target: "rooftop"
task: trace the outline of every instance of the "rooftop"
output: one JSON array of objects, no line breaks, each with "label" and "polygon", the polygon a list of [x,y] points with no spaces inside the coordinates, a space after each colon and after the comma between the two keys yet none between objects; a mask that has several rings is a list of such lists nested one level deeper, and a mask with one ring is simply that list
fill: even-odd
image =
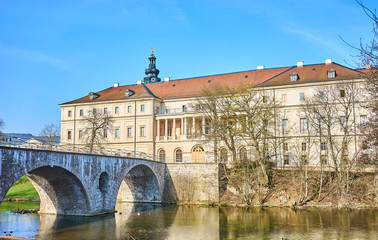
[{"label": "rooftop", "polygon": [[[96,102],[113,100],[132,99],[151,97],[155,97],[163,99],[169,99],[191,97],[195,97],[200,96],[201,90],[214,84],[227,85],[231,87],[237,86],[242,84],[247,85],[263,87],[286,85],[292,85],[304,83],[322,82],[338,80],[355,79],[359,78],[367,72],[362,69],[355,70],[336,63],[326,63],[322,64],[300,65],[295,66],[275,68],[269,68],[229,73],[182,79],[172,80],[165,82],[160,82],[145,84],[139,84],[111,87],[95,93],[99,96],[92,100],[87,96],[68,102],[62,104],[70,104],[90,102]],[[131,96],[126,96],[124,92],[128,89],[134,92]],[[290,77],[293,73],[297,75],[297,81],[292,81]],[[334,77],[329,78],[328,71],[335,71]]]}]

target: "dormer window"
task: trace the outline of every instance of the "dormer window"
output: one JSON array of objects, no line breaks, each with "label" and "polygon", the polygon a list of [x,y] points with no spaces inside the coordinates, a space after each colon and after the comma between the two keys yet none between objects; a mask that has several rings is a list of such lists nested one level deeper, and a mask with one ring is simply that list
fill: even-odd
[{"label": "dormer window", "polygon": [[331,69],[329,70],[328,71],[328,78],[335,78],[336,76],[336,70],[335,69]]},{"label": "dormer window", "polygon": [[135,94],[135,92],[133,90],[127,89],[125,91],[125,97],[129,97]]},{"label": "dormer window", "polygon": [[295,82],[298,81],[298,74],[294,72],[290,74],[290,78],[291,82]]},{"label": "dormer window", "polygon": [[96,93],[92,92],[89,93],[89,98],[90,100],[94,100],[98,98],[99,96],[100,98],[100,95]]}]

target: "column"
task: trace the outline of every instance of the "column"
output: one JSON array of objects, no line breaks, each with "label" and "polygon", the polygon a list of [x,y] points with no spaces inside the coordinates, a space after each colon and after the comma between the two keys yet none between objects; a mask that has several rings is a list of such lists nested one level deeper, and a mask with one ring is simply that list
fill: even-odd
[{"label": "column", "polygon": [[205,135],[205,118],[203,115],[202,120],[202,135]]},{"label": "column", "polygon": [[180,134],[181,136],[184,135],[184,127],[183,129],[184,125],[184,120],[185,119],[181,118],[181,123]]},{"label": "column", "polygon": [[192,120],[192,138],[196,137],[195,136],[195,129],[196,131],[195,124],[195,118],[193,115]]},{"label": "column", "polygon": [[165,134],[164,139],[167,140],[168,136],[168,119],[165,119]]},{"label": "column", "polygon": [[176,139],[176,120],[174,117],[173,122],[172,137],[172,139]]},{"label": "column", "polygon": [[184,118],[184,126],[183,130],[184,128],[184,132],[185,138],[187,136],[187,132],[188,120],[187,118]]},{"label": "column", "polygon": [[160,120],[157,120],[157,136],[159,140],[160,137]]}]

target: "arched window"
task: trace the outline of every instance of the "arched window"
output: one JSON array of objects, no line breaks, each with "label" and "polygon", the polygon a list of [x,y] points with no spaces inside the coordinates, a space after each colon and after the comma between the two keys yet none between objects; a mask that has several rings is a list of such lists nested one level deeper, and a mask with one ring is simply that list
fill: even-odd
[{"label": "arched window", "polygon": [[227,162],[228,158],[228,154],[227,149],[223,148],[220,150],[220,162],[225,163]]},{"label": "arched window", "polygon": [[166,154],[164,149],[161,149],[159,152],[158,157],[159,155],[159,161],[161,162],[165,162],[165,158]]},{"label": "arched window", "polygon": [[241,147],[239,150],[239,158],[240,162],[248,161],[247,160],[247,152],[245,148],[246,147]]},{"label": "arched window", "polygon": [[182,162],[182,150],[181,149],[177,149],[175,152],[175,158],[176,162]]},{"label": "arched window", "polygon": [[203,147],[199,145],[197,145],[193,147],[192,152],[192,162],[196,163],[200,163],[205,162],[205,153]]}]

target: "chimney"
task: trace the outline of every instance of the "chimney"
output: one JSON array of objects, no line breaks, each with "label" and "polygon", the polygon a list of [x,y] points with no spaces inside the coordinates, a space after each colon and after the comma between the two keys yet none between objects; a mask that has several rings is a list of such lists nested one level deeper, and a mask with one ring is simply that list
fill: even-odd
[{"label": "chimney", "polygon": [[257,70],[262,70],[266,67],[263,65],[259,65],[258,67],[257,65]]},{"label": "chimney", "polygon": [[164,80],[165,82],[169,82],[170,81],[170,77],[165,77]]},{"label": "chimney", "polygon": [[138,80],[137,83],[137,85],[141,85],[142,84],[142,80]]},{"label": "chimney", "polygon": [[332,63],[332,59],[330,58],[326,59],[325,60],[325,64],[328,65]]},{"label": "chimney", "polygon": [[114,83],[113,86],[113,88],[115,88],[119,87],[119,83]]},{"label": "chimney", "polygon": [[297,67],[303,67],[304,63],[303,61],[298,61],[297,63]]}]

